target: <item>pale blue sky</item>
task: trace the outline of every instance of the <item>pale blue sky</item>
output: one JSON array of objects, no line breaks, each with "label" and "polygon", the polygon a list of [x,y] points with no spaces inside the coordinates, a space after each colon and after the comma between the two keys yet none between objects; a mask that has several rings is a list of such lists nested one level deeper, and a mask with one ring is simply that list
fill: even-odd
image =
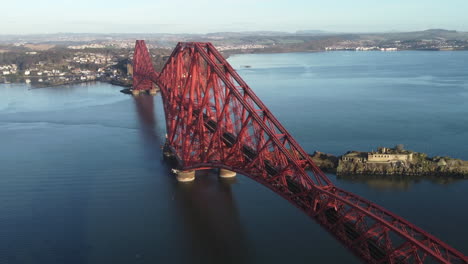
[{"label": "pale blue sky", "polygon": [[468,0],[391,0],[324,0],[220,0],[216,1],[202,0],[115,0],[111,1],[105,0],[42,0],[6,0],[1,3],[2,14],[0,18],[0,34],[54,33],[59,32],[128,33],[202,33],[222,31],[272,30],[293,32],[297,30],[314,29],[343,32],[403,31],[420,30],[431,28],[441,28],[468,31]]}]

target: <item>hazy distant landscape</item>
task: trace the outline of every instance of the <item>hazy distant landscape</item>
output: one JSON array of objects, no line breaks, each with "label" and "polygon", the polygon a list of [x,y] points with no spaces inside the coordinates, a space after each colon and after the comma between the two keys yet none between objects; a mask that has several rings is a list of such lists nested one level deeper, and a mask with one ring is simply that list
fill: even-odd
[{"label": "hazy distant landscape", "polygon": [[269,31],[235,32],[223,32],[203,34],[98,34],[66,33],[35,35],[0,35],[0,82],[25,82],[44,86],[68,84],[98,80],[125,86],[131,86],[131,80],[128,66],[133,56],[134,43],[136,39],[145,39],[152,55],[156,71],[161,69],[174,46],[179,42],[190,41],[211,42],[227,57],[233,54],[259,53],[311,52],[344,50],[349,51],[381,51],[426,50],[436,51],[447,50],[468,50],[468,32],[460,32],[452,30],[431,29],[416,32],[370,33],[339,33],[316,30],[304,30],[293,33]]},{"label": "hazy distant landscape", "polygon": [[468,49],[468,32],[461,32],[453,30],[431,29],[425,31],[409,32],[371,33],[338,33],[315,30],[298,31],[294,33],[269,31],[235,32],[223,32],[203,34],[168,34],[164,33],[152,34],[96,34],[66,33],[35,35],[0,35],[0,48],[2,52],[24,49],[41,50],[57,47],[76,49],[93,48],[132,48],[136,39],[145,39],[151,48],[165,48],[172,49],[178,41],[190,41],[211,42],[222,51],[267,52],[312,51],[326,50],[328,48],[345,49],[366,48],[396,48],[400,50],[417,49],[446,49],[461,50]]}]

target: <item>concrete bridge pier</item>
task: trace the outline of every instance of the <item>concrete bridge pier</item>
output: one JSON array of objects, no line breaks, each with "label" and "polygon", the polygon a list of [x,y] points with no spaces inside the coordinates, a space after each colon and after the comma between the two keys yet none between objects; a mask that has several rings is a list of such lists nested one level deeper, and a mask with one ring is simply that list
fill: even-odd
[{"label": "concrete bridge pier", "polygon": [[195,180],[195,170],[181,171],[177,170],[173,170],[173,171],[176,175],[176,177],[177,181],[182,182],[190,182]]},{"label": "concrete bridge pier", "polygon": [[236,172],[231,171],[226,169],[220,169],[219,172],[219,177],[224,178],[232,178],[236,176]]},{"label": "concrete bridge pier", "polygon": [[140,94],[140,90],[134,89],[132,91],[132,95],[134,96],[138,96]]},{"label": "concrete bridge pier", "polygon": [[155,95],[156,95],[159,90],[160,90],[158,86],[154,83],[152,83],[151,89],[148,90],[148,92],[149,94],[154,96]]}]

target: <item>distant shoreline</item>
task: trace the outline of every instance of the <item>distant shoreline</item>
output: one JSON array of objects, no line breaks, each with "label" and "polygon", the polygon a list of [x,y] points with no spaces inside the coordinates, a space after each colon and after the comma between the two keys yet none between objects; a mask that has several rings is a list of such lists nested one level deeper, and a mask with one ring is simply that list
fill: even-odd
[{"label": "distant shoreline", "polygon": [[369,50],[365,51],[359,50],[353,50],[350,49],[346,50],[285,50],[271,51],[265,52],[265,50],[255,50],[241,51],[237,50],[233,51],[226,51],[222,53],[226,59],[234,55],[257,54],[274,54],[297,53],[317,53],[338,52],[356,52],[360,53],[369,52],[376,52],[389,53],[409,51],[419,51],[442,52],[457,52],[468,51],[468,49],[403,49],[392,51]]},{"label": "distant shoreline", "polygon": [[40,83],[28,83],[24,82],[25,80],[31,78],[29,77],[17,77],[16,81],[8,82],[0,82],[0,84],[26,84],[31,85],[31,89],[36,89],[47,88],[63,86],[80,84],[87,83],[99,82],[111,84],[116,86],[125,87],[131,87],[132,85],[128,83],[120,82],[122,81],[112,80],[99,79],[89,80],[80,80],[68,81],[57,83],[46,83],[48,82]]}]

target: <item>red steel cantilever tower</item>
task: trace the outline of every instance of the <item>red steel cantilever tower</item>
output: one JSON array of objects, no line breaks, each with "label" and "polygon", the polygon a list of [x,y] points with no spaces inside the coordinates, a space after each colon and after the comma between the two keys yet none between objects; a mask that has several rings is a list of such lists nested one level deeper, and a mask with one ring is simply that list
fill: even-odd
[{"label": "red steel cantilever tower", "polygon": [[134,56],[134,89],[147,90],[153,83],[159,86],[165,111],[167,138],[167,145],[178,160],[180,170],[185,171],[214,168],[221,168],[242,174],[260,183],[284,198],[314,219],[334,236],[363,260],[369,263],[468,263],[468,258],[461,253],[420,228],[387,210],[361,197],[335,186],[313,162],[307,154],[211,43],[188,42],[177,45],[160,73],[154,71],[150,56],[144,41],[138,40],[136,44]]}]

